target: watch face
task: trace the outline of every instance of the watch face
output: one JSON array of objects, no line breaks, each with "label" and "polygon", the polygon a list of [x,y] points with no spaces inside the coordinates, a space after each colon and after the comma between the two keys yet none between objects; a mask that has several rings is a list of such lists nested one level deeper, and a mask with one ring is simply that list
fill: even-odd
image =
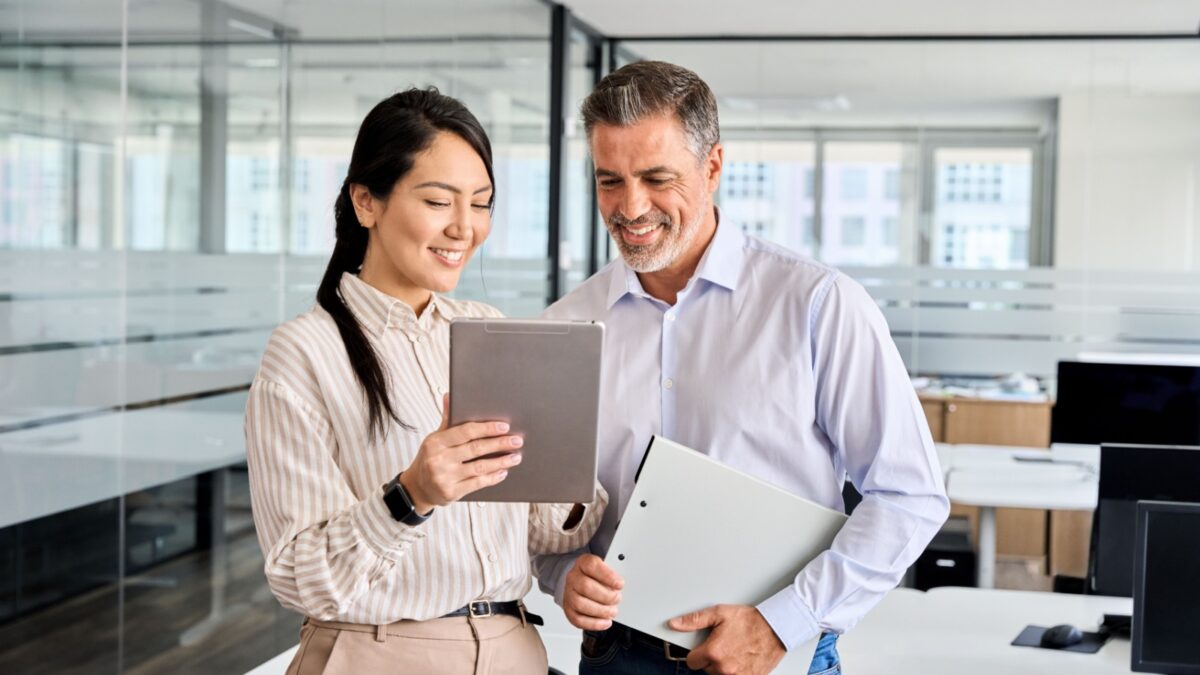
[{"label": "watch face", "polygon": [[428,520],[429,514],[423,516],[416,511],[414,506],[399,480],[399,476],[388,485],[384,495],[384,499],[394,519],[410,526],[418,525]]}]

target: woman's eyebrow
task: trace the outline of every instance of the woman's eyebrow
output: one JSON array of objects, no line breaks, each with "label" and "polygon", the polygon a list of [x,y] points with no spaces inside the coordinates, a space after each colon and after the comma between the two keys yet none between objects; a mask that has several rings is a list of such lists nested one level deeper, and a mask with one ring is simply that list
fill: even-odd
[{"label": "woman's eyebrow", "polygon": [[[462,194],[462,190],[458,188],[448,184],[436,181],[429,181],[415,186],[414,189],[430,187],[443,189],[456,194]],[[480,194],[488,191],[492,189],[492,185],[487,185],[475,190],[473,194]]]}]

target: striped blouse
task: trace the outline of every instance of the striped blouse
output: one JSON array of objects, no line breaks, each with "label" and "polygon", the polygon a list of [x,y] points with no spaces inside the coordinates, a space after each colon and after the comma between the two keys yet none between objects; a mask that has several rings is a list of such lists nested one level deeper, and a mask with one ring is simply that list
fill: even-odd
[{"label": "striped blouse", "polygon": [[245,425],[253,514],[270,587],[283,605],[317,619],[369,624],[436,618],[477,599],[507,601],[522,598],[530,588],[530,554],[566,552],[583,546],[595,531],[608,500],[601,486],[580,523],[570,530],[561,529],[572,505],[493,503],[456,503],[436,509],[429,521],[412,528],[393,519],[382,498],[382,486],[413,462],[424,438],[440,426],[442,397],[448,386],[450,320],[456,317],[498,317],[499,311],[487,305],[435,295],[419,318],[408,305],[373,288],[354,275],[344,273],[338,290],[389,371],[389,391],[397,416],[416,430],[412,432],[393,423],[384,439],[368,442],[368,414],[365,400],[332,317],[318,306],[279,327],[272,335],[249,393]]}]

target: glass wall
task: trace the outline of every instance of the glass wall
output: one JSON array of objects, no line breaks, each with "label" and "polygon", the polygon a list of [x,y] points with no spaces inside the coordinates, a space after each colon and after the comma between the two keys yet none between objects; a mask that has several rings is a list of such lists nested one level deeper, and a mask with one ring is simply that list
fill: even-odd
[{"label": "glass wall", "polygon": [[267,588],[250,516],[241,422],[246,393],[271,328],[310,307],[333,240],[333,202],[344,177],[357,127],[369,109],[388,94],[412,86],[434,86],[464,101],[485,125],[493,142],[498,189],[492,234],[457,292],[517,315],[537,315],[546,304],[547,289],[550,56],[550,8],[534,0],[383,1],[245,0],[231,2],[83,0],[0,0],[0,644],[0,672],[244,672],[296,643],[300,618],[280,607]]}]

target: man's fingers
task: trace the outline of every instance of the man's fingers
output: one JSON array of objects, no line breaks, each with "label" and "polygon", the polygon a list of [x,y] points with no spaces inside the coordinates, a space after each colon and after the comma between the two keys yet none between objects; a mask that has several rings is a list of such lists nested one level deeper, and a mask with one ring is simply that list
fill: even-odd
[{"label": "man's fingers", "polygon": [[721,619],[718,607],[711,607],[699,611],[686,614],[672,619],[668,622],[668,626],[674,630],[681,632],[691,632],[717,625]]},{"label": "man's fingers", "polygon": [[612,626],[612,621],[607,619],[603,619],[581,615],[569,609],[565,613],[570,623],[576,627],[585,630],[602,631],[606,630]]},{"label": "man's fingers", "polygon": [[570,609],[579,615],[590,618],[601,619],[613,619],[617,616],[618,610],[617,605],[600,603],[580,594],[573,594],[569,601]]},{"label": "man's fingers", "polygon": [[617,573],[600,558],[592,554],[586,554],[577,561],[576,567],[587,576],[610,588],[618,590],[623,588],[624,581]]},{"label": "man's fingers", "polygon": [[689,669],[699,671],[704,670],[713,664],[713,660],[710,653],[706,642],[691,650],[687,656],[686,663]]},{"label": "man's fingers", "polygon": [[616,606],[620,604],[621,596],[619,591],[607,586],[596,580],[581,573],[571,584],[573,592],[599,604]]}]

